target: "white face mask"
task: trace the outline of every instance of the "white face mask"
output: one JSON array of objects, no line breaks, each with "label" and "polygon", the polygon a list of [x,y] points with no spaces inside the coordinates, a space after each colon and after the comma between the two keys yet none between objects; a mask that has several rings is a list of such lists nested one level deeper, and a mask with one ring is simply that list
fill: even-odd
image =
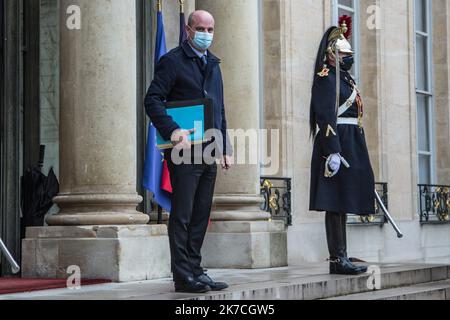
[{"label": "white face mask", "polygon": [[[206,50],[210,48],[213,42],[214,37],[214,33],[196,31],[195,34],[194,38],[192,40],[193,44],[198,48],[202,50]],[[190,27],[189,28],[192,30]]]}]

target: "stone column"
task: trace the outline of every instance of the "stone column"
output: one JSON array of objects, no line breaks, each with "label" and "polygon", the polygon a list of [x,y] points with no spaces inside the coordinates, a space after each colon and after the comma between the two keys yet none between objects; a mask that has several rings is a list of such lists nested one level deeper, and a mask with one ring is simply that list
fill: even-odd
[{"label": "stone column", "polygon": [[[204,244],[204,264],[208,267],[231,268],[262,268],[283,266],[287,264],[286,245],[286,235],[283,222],[270,222],[270,215],[259,210],[263,200],[260,194],[260,170],[259,163],[237,165],[226,175],[220,174],[218,178],[212,216],[213,223]],[[197,9],[208,10],[216,19],[215,43],[212,51],[222,59],[221,67],[223,72],[226,110],[229,129],[256,130],[260,129],[260,52],[259,39],[260,35],[259,20],[259,2],[252,0],[232,0],[228,1],[196,0]],[[249,151],[247,146],[247,155],[258,150]],[[258,135],[253,142],[258,145]],[[223,248],[227,248],[228,254],[224,254]]]},{"label": "stone column", "polygon": [[[27,238],[24,242],[24,272],[27,276],[50,277],[64,277],[68,266],[75,265],[81,267],[82,278],[104,278],[119,281],[134,281],[170,275],[168,242],[166,226],[147,226],[148,216],[136,211],[136,207],[143,200],[136,192],[136,11],[135,0],[62,0],[60,6],[60,71],[60,106],[61,110],[60,129],[60,193],[54,200],[61,209],[59,214],[47,218],[50,227],[27,229]],[[69,28],[67,24],[78,18],[82,21],[79,29]],[[70,5],[73,11],[66,13]]]},{"label": "stone column", "polygon": [[435,114],[436,154],[436,167],[437,183],[446,185],[450,184],[450,146],[448,142],[450,138],[450,105],[448,98],[450,94],[450,47],[448,43],[450,32],[450,5],[446,0],[433,1],[433,56],[435,69],[434,74],[435,106]]},{"label": "stone column", "polygon": [[[54,199],[61,209],[61,214],[47,218],[48,225],[143,224],[148,223],[148,216],[136,212],[136,207],[142,200],[136,191],[136,44],[135,5],[128,1],[114,1],[108,2],[98,1],[63,1],[61,7],[61,27],[60,62],[61,66],[60,131],[60,195]],[[68,6],[78,4],[81,9],[81,30],[69,30],[65,24],[68,16],[66,12]]]}]

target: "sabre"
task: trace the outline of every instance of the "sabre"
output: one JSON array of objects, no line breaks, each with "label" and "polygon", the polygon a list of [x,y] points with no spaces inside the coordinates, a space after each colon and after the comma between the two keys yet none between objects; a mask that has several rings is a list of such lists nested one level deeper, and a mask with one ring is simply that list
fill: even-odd
[{"label": "sabre", "polygon": [[386,217],[396,232],[397,233],[397,237],[401,239],[404,235],[401,231],[396,223],[388,211],[379,195],[377,191],[375,189],[375,193],[376,199],[379,205],[382,209]]},{"label": "sabre", "polygon": [[19,273],[20,269],[20,267],[16,262],[8,250],[6,246],[3,242],[1,238],[0,241],[0,250],[5,256],[7,260],[11,266],[11,271],[12,269],[13,274],[15,274]]}]

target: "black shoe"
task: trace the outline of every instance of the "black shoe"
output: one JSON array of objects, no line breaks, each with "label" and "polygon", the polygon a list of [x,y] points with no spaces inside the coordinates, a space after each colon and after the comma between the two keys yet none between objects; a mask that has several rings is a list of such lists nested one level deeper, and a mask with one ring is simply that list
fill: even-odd
[{"label": "black shoe", "polygon": [[212,291],[220,291],[228,288],[229,287],[228,284],[227,284],[223,282],[216,282],[211,279],[207,274],[202,274],[202,275],[195,277],[195,280],[204,284],[210,287]]},{"label": "black shoe", "polygon": [[357,275],[365,273],[367,271],[367,267],[360,267],[356,266],[347,259],[345,257],[341,257],[339,258],[335,258],[330,260],[330,274],[343,275]]},{"label": "black shoe", "polygon": [[197,281],[193,279],[188,279],[178,283],[175,283],[175,290],[176,292],[189,293],[205,293],[211,291],[211,287],[201,282]]}]

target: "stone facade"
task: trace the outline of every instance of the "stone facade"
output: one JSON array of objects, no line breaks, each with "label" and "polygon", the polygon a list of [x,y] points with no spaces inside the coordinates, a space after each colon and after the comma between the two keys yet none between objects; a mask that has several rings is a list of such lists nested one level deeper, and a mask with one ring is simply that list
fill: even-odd
[{"label": "stone facade", "polygon": [[[210,10],[216,18],[216,38],[213,50],[222,60],[227,111],[230,129],[280,129],[280,167],[276,175],[291,177],[293,181],[293,226],[287,229],[260,211],[259,178],[266,170],[257,165],[237,165],[229,175],[220,175],[217,186],[213,222],[204,247],[205,265],[209,267],[256,268],[296,265],[326,260],[327,254],[323,214],[308,212],[310,163],[312,143],[309,137],[309,105],[314,63],[318,44],[324,31],[333,23],[334,1],[256,0],[188,0],[185,4],[187,14],[195,8]],[[133,15],[129,8],[123,8],[114,1],[95,0],[104,4],[111,14],[128,15],[128,20],[108,18],[94,11],[105,9],[86,0],[73,1],[90,10],[87,18],[95,22],[94,34],[81,33],[81,39],[66,30],[61,34],[61,49],[61,110],[65,111],[60,129],[62,195],[55,200],[63,206],[63,213],[48,221],[57,226],[127,223],[127,216],[137,218],[142,224],[146,221],[131,208],[140,200],[134,192],[136,182],[133,176],[135,159],[133,130],[136,120],[129,106],[135,106],[134,60]],[[382,262],[417,260],[433,261],[450,255],[450,225],[421,225],[418,216],[418,140],[415,84],[414,7],[411,0],[360,0],[359,11],[360,87],[365,103],[365,128],[376,180],[389,184],[389,209],[406,236],[399,241],[389,226],[350,226],[349,231],[350,254],[369,261]],[[450,185],[450,149],[449,28],[450,6],[446,0],[433,0],[434,117],[437,183]],[[168,49],[175,47],[178,40],[178,1],[163,1]],[[378,5],[379,25],[374,30],[366,26],[368,6]],[[27,247],[30,255],[49,230],[31,231]],[[126,87],[113,90],[101,84],[116,77],[118,72],[128,80]],[[97,59],[100,52],[120,66],[114,73],[106,70],[113,65]],[[108,108],[117,111],[113,116],[97,103],[103,96],[110,96]],[[107,50],[113,50],[112,41],[128,60],[122,63]],[[119,139],[99,148],[97,137]],[[112,125],[122,128],[126,134],[118,136],[110,130]],[[98,27],[113,22],[122,24],[123,29]],[[76,85],[92,85],[87,92],[81,93]],[[131,277],[116,275],[113,279],[125,281]],[[84,69],[80,55],[91,64]],[[98,119],[95,125],[85,122],[86,118]],[[160,241],[166,235],[162,230],[155,241]],[[108,170],[99,168],[99,163],[108,164]],[[82,134],[83,140],[74,139],[74,134]],[[78,72],[84,81],[72,76]],[[112,206],[116,209],[113,216],[109,210]],[[61,6],[68,5],[69,1],[61,1]],[[116,149],[118,142],[125,149]],[[162,262],[167,271],[167,260]]]},{"label": "stone facade", "polygon": [[[392,261],[418,259],[428,260],[450,254],[449,225],[420,227],[418,215],[418,193],[417,124],[415,84],[414,10],[412,1],[360,1],[360,88],[364,97],[366,114],[364,122],[371,157],[377,181],[389,183],[389,209],[406,233],[405,239],[399,241],[390,227],[349,227],[350,254],[372,261]],[[267,128],[282,128],[283,132],[280,175],[291,176],[293,180],[294,226],[288,230],[288,255],[290,264],[323,260],[327,254],[322,214],[309,213],[308,206],[311,143],[308,137],[308,115],[313,64],[320,37],[331,22],[332,1],[264,1],[265,66],[263,71],[265,75],[265,119]],[[435,106],[437,180],[438,184],[448,184],[449,131],[448,126],[448,3],[444,1],[433,1],[433,36],[435,87]],[[368,6],[375,4],[379,6],[380,24],[374,31],[365,26]]]}]

